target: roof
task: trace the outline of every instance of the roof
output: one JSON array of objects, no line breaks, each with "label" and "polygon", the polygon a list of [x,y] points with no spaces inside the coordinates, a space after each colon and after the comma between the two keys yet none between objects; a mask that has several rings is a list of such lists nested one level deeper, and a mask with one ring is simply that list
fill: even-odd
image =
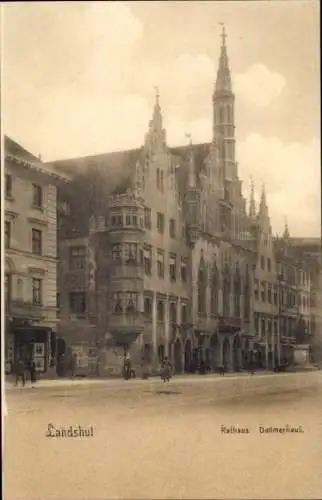
[{"label": "roof", "polygon": [[[71,176],[82,173],[85,174],[90,170],[100,172],[105,178],[109,185],[111,194],[119,194],[124,192],[130,187],[131,179],[131,174],[135,165],[138,160],[142,159],[143,151],[142,146],[141,148],[126,150],[63,160],[59,160],[51,163],[57,171],[63,172]],[[186,191],[188,171],[188,155],[190,146],[186,145],[172,148],[169,148],[174,165],[178,165],[181,167],[176,172],[180,194],[182,195]],[[196,174],[198,176],[204,166],[204,161],[208,154],[210,143],[197,144],[192,146],[194,150]]]},{"label": "roof", "polygon": [[57,172],[51,163],[45,163],[41,162],[41,160],[25,149],[18,143],[13,140],[9,137],[5,135],[4,145],[5,147],[5,158],[13,164],[18,165],[21,167],[28,168],[38,172],[41,174],[49,176],[56,180],[69,180],[67,175],[63,172]]}]

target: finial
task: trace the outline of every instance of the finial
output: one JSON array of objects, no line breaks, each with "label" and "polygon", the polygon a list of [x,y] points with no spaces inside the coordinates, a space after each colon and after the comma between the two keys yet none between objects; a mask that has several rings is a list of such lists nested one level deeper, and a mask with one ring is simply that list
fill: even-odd
[{"label": "finial", "polygon": [[226,45],[226,41],[227,35],[225,29],[225,24],[222,22],[218,23],[222,26],[222,31],[221,35],[222,41],[222,46],[225,46]]},{"label": "finial", "polygon": [[185,136],[188,140],[189,138],[189,145],[192,146],[192,137],[191,133],[186,133]]},{"label": "finial", "polygon": [[159,87],[155,85],[154,87],[156,99],[157,103],[159,100],[160,95],[159,91]]}]

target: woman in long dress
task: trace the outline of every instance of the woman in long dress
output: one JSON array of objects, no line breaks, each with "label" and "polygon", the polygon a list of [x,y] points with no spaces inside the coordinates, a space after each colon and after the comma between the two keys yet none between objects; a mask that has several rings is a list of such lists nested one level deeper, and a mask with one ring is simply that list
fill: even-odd
[{"label": "woman in long dress", "polygon": [[167,357],[165,357],[162,362],[161,367],[161,371],[160,373],[162,381],[164,382],[168,381],[169,382],[172,376],[172,367]]}]

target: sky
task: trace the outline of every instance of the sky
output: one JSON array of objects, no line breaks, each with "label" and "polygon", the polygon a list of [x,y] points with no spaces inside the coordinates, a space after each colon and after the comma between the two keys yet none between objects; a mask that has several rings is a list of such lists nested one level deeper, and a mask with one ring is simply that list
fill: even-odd
[{"label": "sky", "polygon": [[319,4],[316,0],[274,1],[241,2],[31,2],[2,4],[3,42],[3,120],[5,133],[45,161],[50,161],[140,147],[147,131],[155,99],[155,87],[158,86],[168,146],[187,144],[186,134],[190,132],[194,143],[211,141],[212,131],[212,94],[220,50],[220,23],[225,23],[229,59],[235,96],[236,157],[245,195],[249,196],[251,176],[254,180],[258,199],[264,182],[274,233],[282,233],[286,219],[292,236],[319,236],[321,232],[320,127],[320,73]]}]

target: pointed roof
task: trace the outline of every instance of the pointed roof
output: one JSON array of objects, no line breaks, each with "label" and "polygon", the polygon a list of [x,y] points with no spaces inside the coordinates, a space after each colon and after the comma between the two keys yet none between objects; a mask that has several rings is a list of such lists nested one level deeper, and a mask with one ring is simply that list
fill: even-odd
[{"label": "pointed roof", "polygon": [[267,208],[266,196],[266,192],[264,183],[263,182],[261,198],[259,207],[259,211],[258,215],[260,216],[267,215],[268,207]]},{"label": "pointed roof", "polygon": [[254,192],[255,190],[254,182],[252,178],[251,181],[251,191],[250,198],[249,211],[249,215],[251,218],[255,218],[256,216],[255,196]]},{"label": "pointed roof", "polygon": [[155,87],[155,91],[156,93],[155,98],[155,102],[153,112],[152,119],[150,122],[150,128],[154,129],[156,131],[162,131],[162,114],[159,100],[160,96],[158,87]]},{"label": "pointed roof", "polygon": [[220,92],[225,91],[232,92],[231,78],[228,57],[227,53],[226,40],[227,36],[225,31],[225,27],[226,26],[222,25],[222,32],[221,36],[222,40],[221,48],[221,52],[219,60],[219,66],[218,66],[216,82],[215,87],[215,92]]},{"label": "pointed roof", "polygon": [[283,239],[286,240],[290,239],[290,234],[288,225],[287,218],[285,218],[285,224],[284,228]]}]

